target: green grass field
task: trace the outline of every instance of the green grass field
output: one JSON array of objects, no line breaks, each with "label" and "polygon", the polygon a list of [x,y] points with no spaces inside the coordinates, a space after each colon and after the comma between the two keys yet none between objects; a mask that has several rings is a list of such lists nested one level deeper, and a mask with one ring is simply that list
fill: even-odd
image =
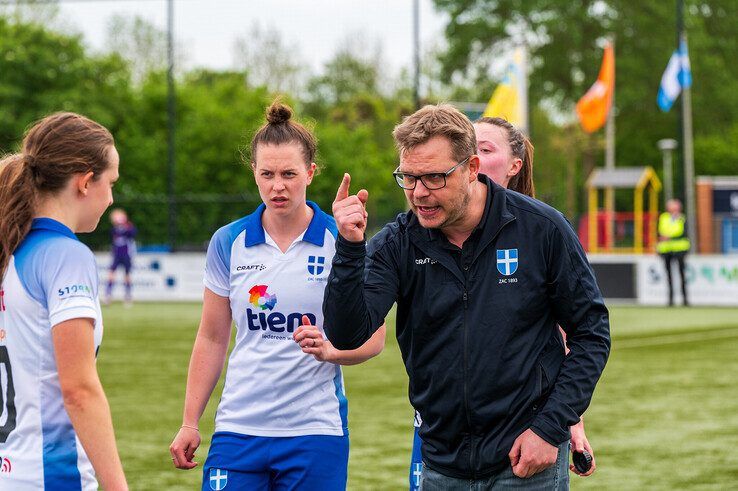
[{"label": "green grass field", "polygon": [[[611,307],[613,346],[610,360],[585,418],[588,436],[595,450],[598,468],[593,476],[583,479],[572,475],[572,489],[738,489],[738,309],[675,308],[670,310],[659,308]],[[132,489],[198,489],[201,477],[200,468],[189,472],[173,469],[167,448],[180,423],[188,361],[199,318],[199,304],[136,304],[131,310],[114,305],[105,309],[105,336],[99,359],[99,371],[112,408],[119,448]],[[412,411],[406,397],[407,380],[394,336],[389,333],[385,352],[365,364],[344,369],[350,412],[351,452],[348,489],[405,489],[412,436]],[[212,432],[217,395],[213,397],[200,424],[204,440],[196,459],[202,463],[207,453],[208,439]]]}]

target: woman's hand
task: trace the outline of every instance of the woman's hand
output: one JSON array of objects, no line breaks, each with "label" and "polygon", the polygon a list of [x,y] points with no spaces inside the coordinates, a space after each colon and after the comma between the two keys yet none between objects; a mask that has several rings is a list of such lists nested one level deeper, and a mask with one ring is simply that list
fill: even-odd
[{"label": "woman's hand", "polygon": [[293,334],[293,339],[301,348],[303,352],[314,356],[316,360],[323,362],[333,362],[337,351],[328,340],[324,338],[318,327],[311,324],[307,316],[303,315],[302,320],[302,324]]},{"label": "woman's hand", "polygon": [[194,455],[201,442],[199,431],[193,426],[187,426],[183,425],[175,437],[169,448],[173,463],[176,468],[187,470],[194,468],[199,464],[194,461]]}]

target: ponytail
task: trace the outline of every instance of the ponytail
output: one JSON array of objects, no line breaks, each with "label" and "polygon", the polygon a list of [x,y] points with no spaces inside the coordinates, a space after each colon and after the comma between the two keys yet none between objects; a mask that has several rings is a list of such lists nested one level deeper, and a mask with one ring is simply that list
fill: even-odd
[{"label": "ponytail", "polygon": [[0,161],[0,218],[0,270],[0,279],[4,277],[11,255],[29,232],[34,213],[36,198],[36,190],[33,163],[31,159],[25,157],[21,154],[14,154],[6,157]]},{"label": "ponytail", "polygon": [[534,147],[528,138],[523,136],[524,151],[521,160],[522,162],[520,171],[516,175],[511,177],[508,188],[521,193],[535,198],[535,190],[533,178],[533,166]]},{"label": "ponytail", "polygon": [[74,174],[93,172],[93,179],[97,179],[110,163],[109,152],[114,143],[114,139],[108,130],[98,123],[78,114],[66,112],[52,114],[39,121],[29,129],[23,140],[21,153],[10,155],[0,161],[0,281],[4,275],[11,256],[29,232],[40,195],[56,195],[65,187]]}]

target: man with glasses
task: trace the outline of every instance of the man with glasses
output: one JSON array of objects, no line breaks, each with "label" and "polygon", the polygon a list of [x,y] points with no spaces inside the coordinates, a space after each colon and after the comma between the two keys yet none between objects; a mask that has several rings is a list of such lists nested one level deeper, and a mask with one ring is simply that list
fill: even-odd
[{"label": "man with glasses", "polygon": [[[425,106],[398,125],[393,132],[401,159],[394,175],[411,208],[385,227],[365,246],[367,191],[349,195],[350,176],[345,175],[332,208],[340,234],[324,299],[324,326],[328,338],[337,349],[357,349],[382,324],[393,303],[397,303],[396,333],[409,379],[409,399],[422,418],[423,462],[421,490],[517,488],[528,489],[568,489],[568,427],[577,422],[588,405],[609,354],[609,316],[587,260],[572,228],[559,212],[532,198],[503,189],[480,173],[474,130],[471,122],[451,105]],[[570,352],[566,357],[557,323],[566,330]]]}]

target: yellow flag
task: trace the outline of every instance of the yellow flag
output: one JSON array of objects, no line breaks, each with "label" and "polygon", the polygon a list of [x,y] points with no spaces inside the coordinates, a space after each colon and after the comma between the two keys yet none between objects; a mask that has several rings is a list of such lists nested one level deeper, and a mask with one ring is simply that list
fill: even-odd
[{"label": "yellow flag", "polygon": [[502,117],[517,127],[523,129],[527,128],[527,111],[526,107],[527,97],[527,83],[525,71],[525,53],[523,47],[516,49],[512,62],[508,67],[504,78],[495,89],[483,113],[483,117]]},{"label": "yellow flag", "polygon": [[512,85],[507,77],[496,87],[491,97],[483,114],[484,117],[501,117],[506,119],[513,124],[517,124],[514,120],[517,115],[518,98],[516,89]]}]

